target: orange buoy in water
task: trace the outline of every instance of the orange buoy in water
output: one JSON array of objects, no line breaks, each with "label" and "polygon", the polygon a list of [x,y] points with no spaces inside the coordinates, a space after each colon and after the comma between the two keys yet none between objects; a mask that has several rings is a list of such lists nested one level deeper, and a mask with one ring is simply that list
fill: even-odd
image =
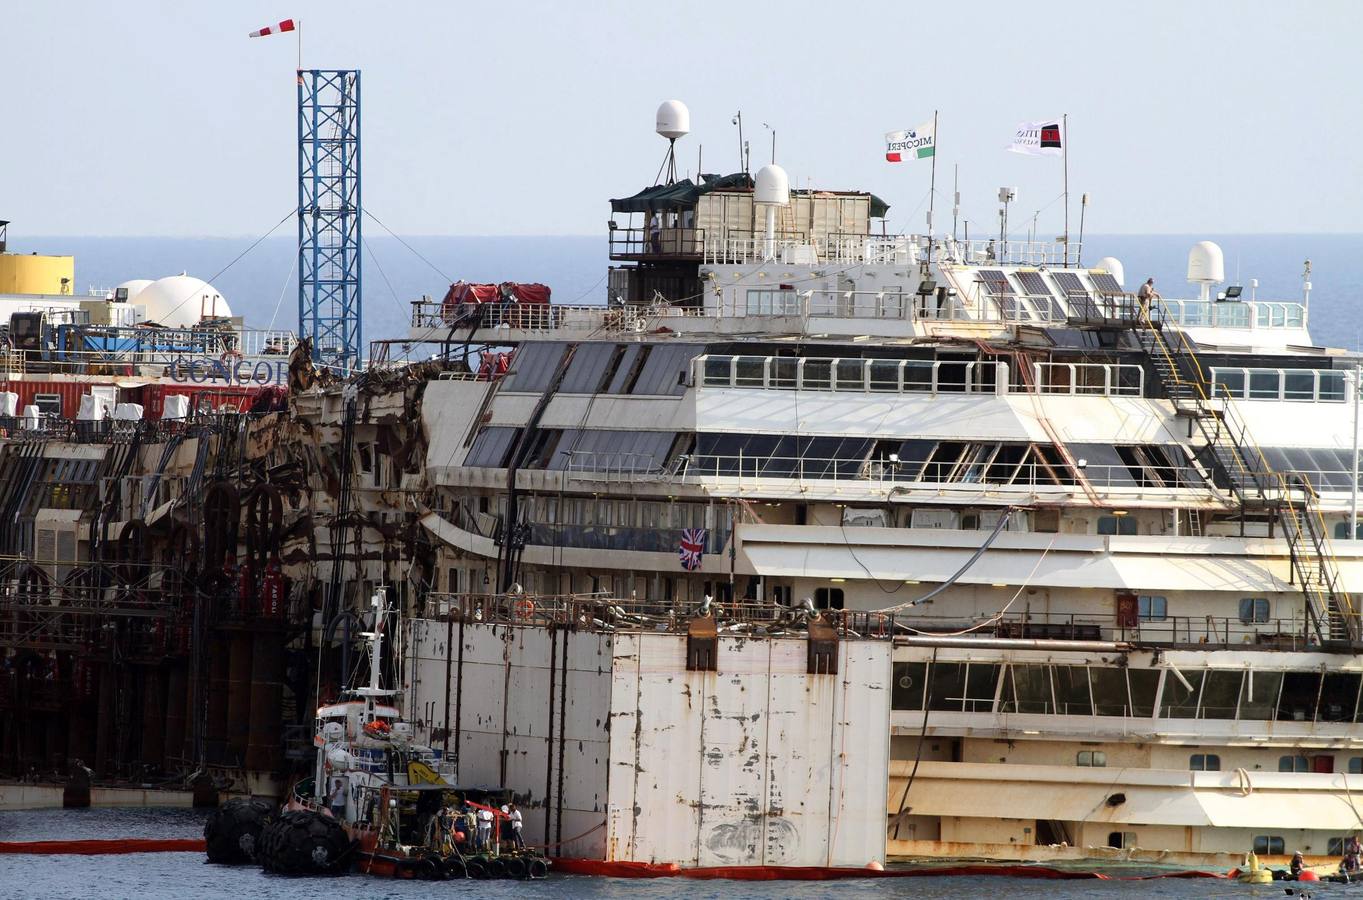
[{"label": "orange buoy in water", "polygon": [[884,868],[883,864],[876,860],[872,860],[866,864],[865,868],[869,870],[878,871],[883,871]]},{"label": "orange buoy in water", "polygon": [[1297,877],[1297,881],[1320,881],[1319,876],[1314,871],[1308,870],[1303,870]]}]

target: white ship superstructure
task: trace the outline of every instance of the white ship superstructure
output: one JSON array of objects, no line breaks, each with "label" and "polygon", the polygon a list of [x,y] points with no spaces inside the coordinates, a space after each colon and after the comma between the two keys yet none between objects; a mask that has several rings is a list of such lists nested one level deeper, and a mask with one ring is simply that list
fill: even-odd
[{"label": "white ship superstructure", "polygon": [[888,811],[890,853],[1026,856],[1033,845],[1199,852],[1328,853],[1362,821],[1351,796],[1363,776],[1358,614],[1350,593],[1363,588],[1363,545],[1356,540],[1356,358],[1311,343],[1306,282],[1300,298],[1267,299],[1225,283],[1218,248],[1203,242],[1189,256],[1197,297],[1138,302],[1119,263],[1068,244],[879,235],[887,206],[871,193],[792,189],[778,168],[662,184],[613,203],[608,305],[517,303],[513,292],[484,303],[469,289],[415,305],[410,339],[510,355],[507,373],[447,374],[425,386],[426,476],[438,499],[420,520],[437,547],[436,589],[452,594],[598,594],[691,612],[705,603],[841,610],[845,627],[894,639]]}]

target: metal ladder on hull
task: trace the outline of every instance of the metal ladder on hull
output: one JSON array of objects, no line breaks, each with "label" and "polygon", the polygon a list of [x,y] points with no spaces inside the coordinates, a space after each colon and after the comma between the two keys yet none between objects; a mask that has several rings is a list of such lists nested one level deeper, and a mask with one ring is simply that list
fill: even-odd
[{"label": "metal ladder on hull", "polygon": [[1143,309],[1142,320],[1133,330],[1176,413],[1195,423],[1205,442],[1205,462],[1220,485],[1228,491],[1244,511],[1251,508],[1270,510],[1282,525],[1288,546],[1292,578],[1303,591],[1308,622],[1321,642],[1353,642],[1359,640],[1359,620],[1349,593],[1342,589],[1337,565],[1330,549],[1316,491],[1306,479],[1295,473],[1279,473],[1269,464],[1237,414],[1231,396],[1207,379],[1192,347],[1180,329],[1173,340],[1166,340],[1163,324]]}]

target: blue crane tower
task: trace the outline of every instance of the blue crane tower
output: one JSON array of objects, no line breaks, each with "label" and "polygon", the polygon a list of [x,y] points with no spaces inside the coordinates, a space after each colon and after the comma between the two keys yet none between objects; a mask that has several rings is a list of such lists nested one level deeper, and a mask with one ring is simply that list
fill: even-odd
[{"label": "blue crane tower", "polygon": [[313,363],[347,375],[362,366],[361,272],[360,74],[358,70],[298,70],[298,210],[299,336],[311,338]]}]

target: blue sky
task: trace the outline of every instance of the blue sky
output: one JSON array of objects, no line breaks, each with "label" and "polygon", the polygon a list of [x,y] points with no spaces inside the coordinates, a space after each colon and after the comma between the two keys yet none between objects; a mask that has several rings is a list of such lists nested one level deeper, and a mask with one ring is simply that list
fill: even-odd
[{"label": "blue sky", "polygon": [[960,165],[963,214],[982,232],[996,227],[997,187],[1018,186],[1013,224],[1041,208],[1040,233],[1061,230],[1060,161],[1003,152],[1016,121],[1069,113],[1072,217],[1084,190],[1093,196],[1086,227],[1097,233],[1359,232],[1363,192],[1363,80],[1356,43],[1363,29],[1363,3],[1345,2],[897,2],[675,3],[627,2],[373,3],[241,0],[231,3],[10,2],[4,10],[0,52],[7,89],[0,140],[0,218],[15,219],[11,235],[260,235],[294,205],[294,38],[246,39],[248,31],[290,16],[303,20],[304,66],[363,69],[365,206],[395,230],[407,234],[600,234],[609,213],[606,200],[652,184],[665,145],[652,131],[656,104],[674,96],[691,108],[693,133],[678,143],[682,170],[694,170],[701,146],[706,171],[738,167],[737,135],[730,118],[741,108],[755,166],[770,159],[770,124],[778,132],[777,156],[796,184],[874,191],[892,203],[890,230],[921,230],[928,163],[883,163],[882,133],[916,125],[940,110],[937,222],[948,226],[953,165]]}]

